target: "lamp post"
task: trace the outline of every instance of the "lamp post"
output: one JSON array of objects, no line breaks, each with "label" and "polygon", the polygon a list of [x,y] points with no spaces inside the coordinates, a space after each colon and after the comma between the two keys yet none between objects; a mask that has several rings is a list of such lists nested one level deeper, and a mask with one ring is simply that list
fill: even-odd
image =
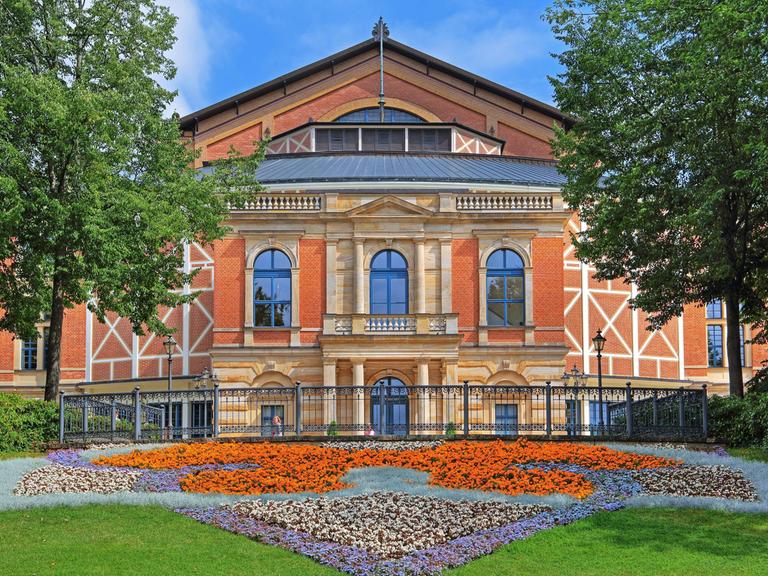
[{"label": "lamp post", "polygon": [[168,335],[164,341],[163,344],[167,354],[168,370],[168,420],[167,424],[168,432],[168,438],[170,441],[172,434],[171,435],[172,422],[172,406],[171,402],[172,384],[172,369],[173,353],[175,350],[177,344],[171,335]]},{"label": "lamp post", "polygon": [[601,329],[598,329],[595,337],[592,339],[594,347],[597,353],[598,371],[598,392],[599,414],[599,424],[600,436],[604,435],[604,413],[602,387],[602,366],[601,362],[602,358],[602,353],[606,340],[606,339],[602,334]]}]

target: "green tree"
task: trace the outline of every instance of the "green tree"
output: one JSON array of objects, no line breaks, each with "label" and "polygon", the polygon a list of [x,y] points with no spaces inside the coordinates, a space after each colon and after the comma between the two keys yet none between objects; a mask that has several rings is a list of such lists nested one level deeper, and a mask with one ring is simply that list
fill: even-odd
[{"label": "green tree", "polygon": [[174,307],[195,297],[176,290],[192,279],[183,272],[183,244],[190,242],[208,243],[222,236],[228,203],[238,203],[259,187],[253,178],[264,149],[248,159],[227,159],[214,174],[202,175],[192,168],[195,152],[182,140],[178,120],[163,116],[175,95],[157,82],[174,77],[175,69],[166,54],[173,44],[176,19],[168,9],[150,0],[0,0],[0,211],[0,328],[25,338],[32,336],[42,313],[50,313],[45,399],[55,398],[60,376],[60,351],[64,310],[85,302],[101,321],[109,310],[130,319],[134,332],[169,333],[158,316],[158,306]]},{"label": "green tree", "polygon": [[768,2],[751,0],[557,0],[545,15],[565,49],[557,56],[564,71],[552,80],[559,107],[579,120],[570,132],[559,131],[553,144],[567,182],[562,193],[569,204],[578,210],[587,230],[573,238],[580,258],[593,262],[601,279],[623,278],[636,284],[640,292],[631,304],[648,312],[655,329],[682,313],[684,305],[723,298],[727,314],[727,352],[731,393],[743,395],[739,337],[741,321],[757,322],[765,338],[768,255],[768,35]]}]

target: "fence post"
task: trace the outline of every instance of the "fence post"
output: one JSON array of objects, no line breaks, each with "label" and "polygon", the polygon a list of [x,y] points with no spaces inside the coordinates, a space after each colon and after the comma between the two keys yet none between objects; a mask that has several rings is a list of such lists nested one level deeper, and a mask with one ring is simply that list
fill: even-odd
[{"label": "fence post", "polygon": [[213,437],[218,437],[219,433],[219,421],[220,399],[220,390],[218,382],[214,384],[213,399],[213,412],[212,417]]},{"label": "fence post", "polygon": [[296,436],[301,436],[301,382],[297,380],[296,384],[295,397],[295,429]]},{"label": "fence post", "polygon": [[64,443],[65,414],[65,403],[64,401],[65,393],[63,390],[59,392],[60,401],[59,412],[59,439],[60,445]]},{"label": "fence post", "polygon": [[469,389],[468,382],[466,379],[463,383],[463,432],[466,437],[469,433]]},{"label": "fence post", "polygon": [[138,442],[141,438],[141,406],[140,389],[137,385],[134,389],[134,440]]},{"label": "fence post", "polygon": [[678,389],[678,428],[681,439],[684,435],[684,421],[685,417],[684,406],[684,390],[682,386]]},{"label": "fence post", "polygon": [[702,424],[704,440],[706,440],[708,436],[708,406],[707,385],[705,382],[702,386]]},{"label": "fence post", "polygon": [[628,381],[626,384],[626,429],[628,438],[631,438],[633,433],[633,425],[632,402],[633,402],[631,386],[631,382]]},{"label": "fence post", "polygon": [[546,421],[546,435],[551,437],[552,431],[552,417],[551,410],[552,406],[551,389],[551,382],[547,380],[546,385],[546,399],[545,403]]}]

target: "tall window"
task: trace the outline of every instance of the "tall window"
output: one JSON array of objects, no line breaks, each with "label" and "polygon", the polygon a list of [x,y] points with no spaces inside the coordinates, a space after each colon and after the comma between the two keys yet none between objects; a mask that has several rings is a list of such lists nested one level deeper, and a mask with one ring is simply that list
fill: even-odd
[{"label": "tall window", "polygon": [[408,310],[408,279],[407,264],[403,256],[394,250],[385,250],[376,254],[371,262],[370,283],[370,304],[371,314],[406,314]]},{"label": "tall window", "polygon": [[745,330],[743,324],[740,328],[740,352],[741,366],[744,367],[745,365]]},{"label": "tall window", "polygon": [[722,301],[719,299],[715,299],[706,304],[706,319],[722,319]]},{"label": "tall window", "polygon": [[708,352],[708,365],[711,367],[723,367],[723,341],[722,326],[718,325],[709,325],[707,328]]},{"label": "tall window", "polygon": [[278,250],[271,249],[265,251],[258,255],[254,263],[254,326],[276,327],[281,326],[291,326],[291,266],[290,261],[284,253]]},{"label": "tall window", "polygon": [[37,335],[33,339],[22,341],[22,364],[21,366],[23,370],[37,370],[37,362],[38,344]]},{"label": "tall window", "polygon": [[[355,110],[339,117],[334,121],[344,123],[380,123],[380,109],[377,107]],[[411,113],[401,110],[393,108],[385,108],[384,113],[384,123],[410,123],[415,122],[420,123],[425,120]]]},{"label": "tall window", "polygon": [[500,249],[492,253],[487,262],[487,321],[489,326],[524,326],[525,320],[524,265],[522,259],[516,252],[506,249]]}]

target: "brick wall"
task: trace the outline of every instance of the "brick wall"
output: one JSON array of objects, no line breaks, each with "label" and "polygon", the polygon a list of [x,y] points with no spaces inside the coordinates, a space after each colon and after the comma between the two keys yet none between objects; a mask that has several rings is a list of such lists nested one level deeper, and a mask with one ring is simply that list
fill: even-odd
[{"label": "brick wall", "polygon": [[262,125],[259,123],[228,136],[209,145],[206,148],[205,160],[213,160],[227,157],[231,146],[243,155],[249,155],[255,151],[256,147],[253,143],[262,139]]},{"label": "brick wall", "polygon": [[506,141],[503,152],[504,155],[519,156],[551,159],[553,156],[550,144],[503,123],[499,122],[496,136]]},{"label": "brick wall", "polygon": [[242,343],[242,332],[244,324],[244,303],[245,287],[244,252],[245,254],[244,240],[237,238],[226,238],[215,243],[213,249],[215,263],[214,268],[215,285],[214,300],[214,328],[236,328],[240,331],[233,333],[214,333],[214,344],[220,344]]},{"label": "brick wall", "polygon": [[468,342],[477,342],[477,331],[479,311],[478,271],[479,263],[477,239],[471,238],[469,239],[453,239],[452,244],[452,295],[453,309],[458,315],[458,322],[459,330],[464,336],[464,340]]},{"label": "brick wall", "polygon": [[[326,292],[326,242],[322,239],[301,239],[299,245],[299,257],[300,267],[299,278],[300,294],[299,298],[300,322],[302,329],[322,329],[322,316],[325,308]],[[320,333],[319,331],[303,332],[299,335],[302,343],[315,344]]]},{"label": "brick wall", "polygon": [[[527,319],[527,323],[532,323],[539,327],[558,327],[563,326],[564,294],[563,253],[563,240],[559,237],[548,238],[536,237],[532,241],[533,295],[533,319]],[[559,334],[562,338],[562,332],[537,332],[535,336],[537,342],[553,343]]]}]

